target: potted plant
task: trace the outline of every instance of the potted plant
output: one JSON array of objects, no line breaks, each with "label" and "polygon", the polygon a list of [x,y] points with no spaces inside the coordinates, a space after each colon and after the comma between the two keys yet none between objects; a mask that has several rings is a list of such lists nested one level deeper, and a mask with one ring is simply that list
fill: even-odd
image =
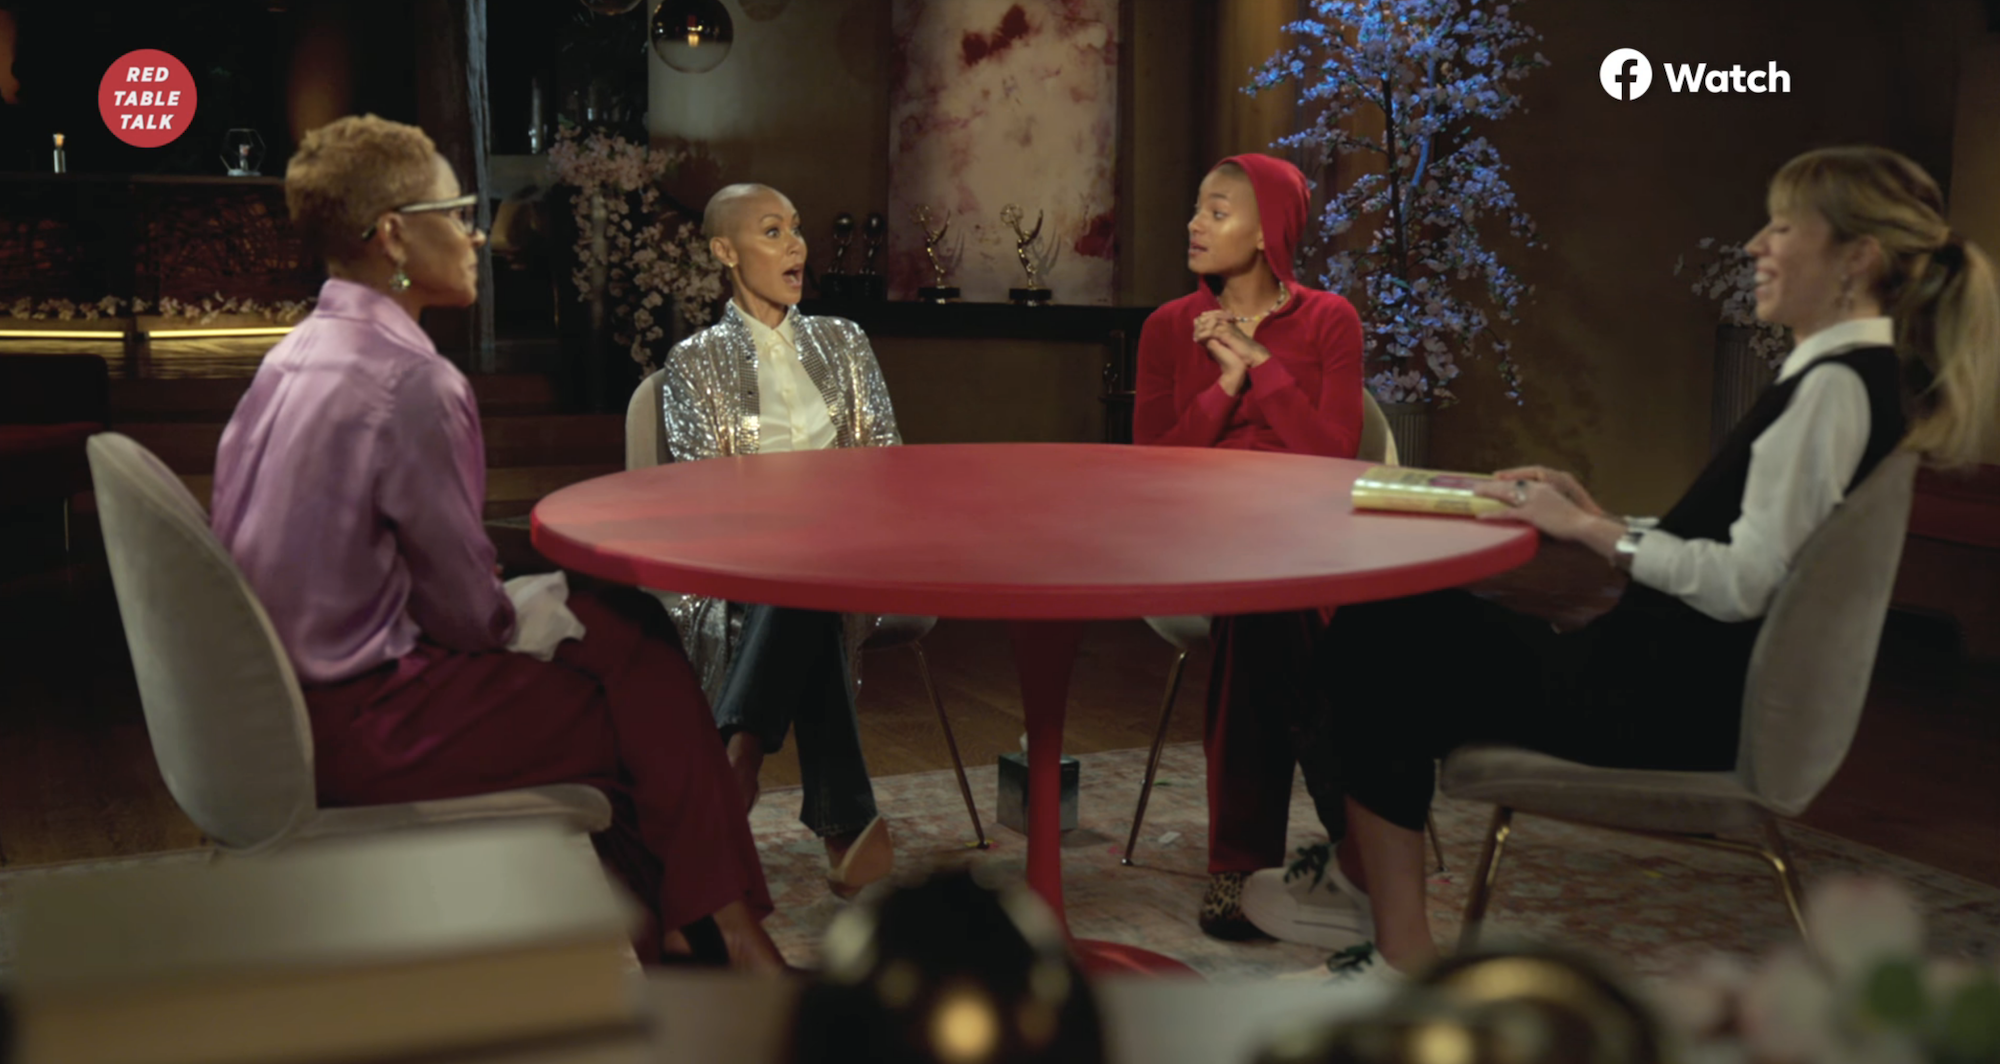
[{"label": "potted plant", "polygon": [[1488,244],[1489,233],[1501,229],[1530,247],[1538,246],[1535,224],[1519,207],[1497,148],[1477,130],[1479,122],[1503,119],[1523,106],[1510,86],[1548,61],[1529,47],[1540,35],[1512,17],[1510,4],[1463,0],[1310,0],[1307,16],[1285,27],[1298,40],[1256,69],[1249,93],[1295,83],[1312,116],[1305,128],[1282,139],[1326,185],[1336,161],[1368,160],[1371,166],[1327,196],[1315,233],[1326,252],[1321,287],[1349,295],[1363,311],[1368,385],[1390,412],[1400,449],[1414,465],[1426,462],[1427,404],[1452,404],[1461,360],[1491,353],[1510,397],[1520,402],[1520,375],[1508,341],[1491,327],[1496,320],[1513,323],[1519,303],[1532,291]]}]

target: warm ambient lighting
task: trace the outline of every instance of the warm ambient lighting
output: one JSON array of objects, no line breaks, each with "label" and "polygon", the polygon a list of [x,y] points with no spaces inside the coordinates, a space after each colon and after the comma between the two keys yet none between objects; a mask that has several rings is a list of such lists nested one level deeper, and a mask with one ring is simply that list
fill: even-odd
[{"label": "warm ambient lighting", "polygon": [[[139,335],[146,338],[166,340],[200,338],[277,336],[287,335],[293,327],[258,327],[140,331]],[[123,340],[127,334],[123,332],[83,330],[17,330],[0,328],[0,339],[30,339]]]},{"label": "warm ambient lighting", "polygon": [[165,330],[151,331],[144,334],[155,339],[278,336],[289,334],[293,327],[281,327],[228,328],[208,329]]},{"label": "warm ambient lighting", "polygon": [[72,330],[22,330],[0,329],[0,339],[30,339],[123,340],[126,334],[122,332]]}]

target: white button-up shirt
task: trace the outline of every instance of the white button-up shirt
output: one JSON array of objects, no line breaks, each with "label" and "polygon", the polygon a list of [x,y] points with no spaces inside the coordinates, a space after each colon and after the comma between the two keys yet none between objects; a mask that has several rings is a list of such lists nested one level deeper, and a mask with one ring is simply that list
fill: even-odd
[{"label": "white button-up shirt", "polygon": [[757,381],[759,393],[758,453],[824,449],[832,445],[837,434],[824,399],[799,358],[792,318],[798,312],[792,307],[775,330],[746,313],[740,315],[750,330],[757,349]]},{"label": "white button-up shirt", "polygon": [[[1782,413],[1753,443],[1741,515],[1730,527],[1730,542],[1700,539],[1685,540],[1657,529],[1644,534],[1632,563],[1632,576],[1640,582],[1680,598],[1704,614],[1726,622],[1762,617],[1801,546],[1840,502],[1861,461],[1871,432],[1870,401],[1861,376],[1845,365],[1820,368],[1799,384]],[[1791,379],[1819,359],[1863,346],[1893,346],[1893,319],[1877,317],[1848,321],[1823,330],[1801,341],[1781,366],[1778,381]]]}]

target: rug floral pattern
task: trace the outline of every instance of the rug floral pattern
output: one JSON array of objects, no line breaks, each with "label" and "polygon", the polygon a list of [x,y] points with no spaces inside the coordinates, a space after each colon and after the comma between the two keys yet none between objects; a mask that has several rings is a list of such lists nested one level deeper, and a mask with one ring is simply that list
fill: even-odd
[{"label": "rug floral pattern", "polygon": [[[1681,971],[1712,951],[1759,956],[1792,939],[1791,924],[1774,884],[1760,863],[1712,851],[1521,816],[1506,852],[1490,933],[1560,940],[1609,958],[1642,978]],[[1145,750],[1114,751],[1082,757],[1078,828],[1064,836],[1065,894],[1072,928],[1080,936],[1140,945],[1180,958],[1213,980],[1320,978],[1325,954],[1317,949],[1276,943],[1225,943],[1205,938],[1194,925],[1195,908],[1205,880],[1206,814],[1202,757],[1198,744],[1167,748],[1133,868],[1118,863],[1144,768]],[[1787,834],[1807,880],[1842,872],[1890,875],[1908,884],[1923,906],[1935,955],[2000,960],[2000,890],[1803,827],[1787,826]],[[983,862],[1001,874],[1021,874],[1026,840],[996,822],[996,769],[990,765],[969,772],[992,846],[984,852],[968,848],[973,836],[952,774],[942,771],[877,779],[877,802],[897,836],[899,877],[943,863]],[[820,934],[843,905],[826,890],[824,848],[797,820],[797,790],[769,789],[751,817],[778,912],[767,925],[793,964],[814,965]],[[1435,813],[1448,871],[1431,877],[1431,919],[1442,944],[1456,941],[1466,872],[1476,859],[1490,807],[1440,801]],[[180,863],[204,859],[196,852],[0,871],[0,917],[7,915],[12,890],[28,878],[79,875],[142,863]],[[1322,840],[1308,800],[1300,787],[1291,812],[1294,845]],[[12,958],[7,923],[0,919],[0,978]]]}]

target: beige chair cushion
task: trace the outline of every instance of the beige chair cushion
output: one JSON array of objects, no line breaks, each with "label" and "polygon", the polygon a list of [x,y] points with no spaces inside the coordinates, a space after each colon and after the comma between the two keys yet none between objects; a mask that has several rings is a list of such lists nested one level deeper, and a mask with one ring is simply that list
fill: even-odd
[{"label": "beige chair cushion", "polygon": [[1729,773],[1652,771],[1594,768],[1517,747],[1479,746],[1455,750],[1445,761],[1441,789],[1450,797],[1489,802],[1527,812],[1633,830],[1711,833],[1751,828],[1775,815],[1795,816],[1807,807],[1839,767],[1851,743],[1865,698],[1907,525],[1917,461],[1913,454],[1899,452],[1887,458],[1808,540],[1796,559],[1766,618],[1749,668],[1738,767]]},{"label": "beige chair cushion", "polygon": [[208,526],[206,515],[174,474],[136,442],[118,433],[93,435],[87,446],[110,568],[155,755],[163,777],[178,804],[204,833],[225,847],[254,848],[276,840],[312,818],[316,804],[310,729],[296,676],[259,602]]},{"label": "beige chair cushion", "polygon": [[667,461],[663,440],[662,390],[665,370],[658,370],[648,375],[635,390],[628,403],[625,437],[625,467],[628,471],[661,465]]},{"label": "beige chair cushion", "polygon": [[589,785],[559,785],[436,801],[318,810],[310,729],[303,697],[287,655],[251,589],[209,527],[207,516],[174,474],[138,443],[117,433],[93,436],[87,445],[110,565],[156,760],[175,801],[204,833],[226,850],[251,853],[293,843],[360,833],[490,819],[550,818],[575,831],[602,831],[612,822],[609,801]]},{"label": "beige chair cushion", "polygon": [[1769,816],[1733,773],[1608,769],[1584,765],[1522,748],[1499,746],[1466,746],[1452,752],[1444,761],[1440,788],[1451,798],[1503,805],[1525,813],[1633,830],[1703,834],[1756,828]]},{"label": "beige chair cushion", "polygon": [[441,826],[466,822],[526,819],[552,819],[568,830],[583,833],[601,832],[611,826],[612,810],[606,797],[594,787],[578,784],[562,784],[457,798],[373,806],[327,808],[283,841],[286,845],[382,831]]}]

